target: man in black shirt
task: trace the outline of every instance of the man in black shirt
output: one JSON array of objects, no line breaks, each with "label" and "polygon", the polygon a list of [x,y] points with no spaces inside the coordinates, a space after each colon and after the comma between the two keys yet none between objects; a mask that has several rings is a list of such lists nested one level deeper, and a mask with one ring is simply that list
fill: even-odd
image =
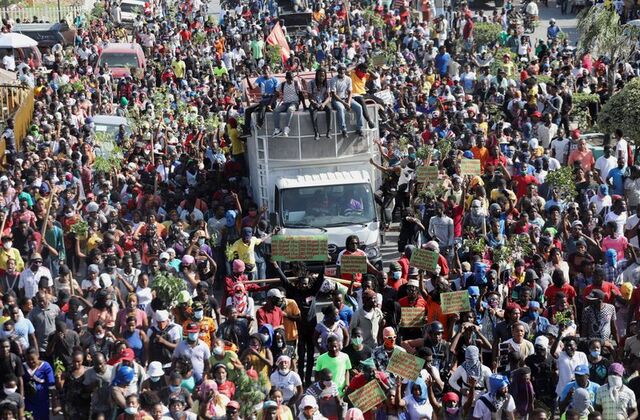
[{"label": "man in black shirt", "polygon": [[360,362],[371,357],[372,353],[372,348],[363,343],[363,336],[361,328],[357,327],[353,329],[350,339],[350,342],[342,351],[349,356],[350,361],[353,368],[350,373],[354,376],[357,374],[357,370],[360,366]]},{"label": "man in black shirt", "polygon": [[19,357],[10,351],[11,346],[8,339],[0,339],[0,371],[6,374],[13,374],[18,380],[17,385],[20,393],[24,395],[23,381],[22,379],[24,372],[22,363]]}]

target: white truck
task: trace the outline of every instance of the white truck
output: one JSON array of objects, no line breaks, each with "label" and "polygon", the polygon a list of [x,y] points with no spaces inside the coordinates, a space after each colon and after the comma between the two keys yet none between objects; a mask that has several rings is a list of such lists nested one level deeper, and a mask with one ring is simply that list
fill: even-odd
[{"label": "white truck", "polygon": [[[374,266],[382,267],[380,248],[380,224],[374,194],[380,184],[380,174],[369,162],[369,158],[377,158],[378,150],[374,140],[378,137],[377,119],[375,129],[364,129],[364,137],[355,136],[354,115],[347,113],[347,137],[343,139],[336,128],[334,111],[332,123],[331,137],[315,141],[309,113],[301,110],[293,116],[288,137],[272,137],[273,127],[272,114],[267,114],[262,128],[254,131],[252,136],[247,140],[247,154],[250,170],[251,184],[255,202],[269,209],[272,223],[278,223],[284,235],[328,235],[328,250],[331,260],[324,272],[329,275],[335,274],[334,264],[339,252],[345,248],[346,237],[357,234],[361,246]],[[323,131],[326,126],[324,111],[318,115],[318,125]],[[369,113],[373,117],[377,112],[369,105]]]}]

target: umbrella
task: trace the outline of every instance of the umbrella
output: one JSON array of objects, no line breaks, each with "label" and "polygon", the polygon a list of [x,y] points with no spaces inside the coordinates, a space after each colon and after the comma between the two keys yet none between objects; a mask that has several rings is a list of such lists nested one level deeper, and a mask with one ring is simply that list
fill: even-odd
[{"label": "umbrella", "polygon": [[34,47],[38,45],[37,41],[25,35],[18,33],[6,33],[1,35],[0,36],[0,48],[25,48]]}]

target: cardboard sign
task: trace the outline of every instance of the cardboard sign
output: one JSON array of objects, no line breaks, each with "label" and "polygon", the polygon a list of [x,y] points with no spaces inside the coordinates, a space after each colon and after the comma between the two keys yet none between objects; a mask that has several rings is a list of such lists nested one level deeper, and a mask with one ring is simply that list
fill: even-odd
[{"label": "cardboard sign", "polygon": [[420,376],[420,372],[425,363],[425,360],[398,349],[395,349],[390,359],[387,367],[387,371],[407,380],[413,381]]},{"label": "cardboard sign", "polygon": [[470,305],[469,294],[467,290],[460,291],[441,293],[441,306],[443,314],[448,314],[464,312],[471,310]]},{"label": "cardboard sign", "polygon": [[395,98],[393,94],[389,89],[385,89],[377,92],[373,95],[375,96],[382,100],[386,105],[393,105],[395,102]]},{"label": "cardboard sign", "polygon": [[358,274],[367,273],[368,269],[366,256],[348,255],[349,256],[342,255],[340,262],[340,269],[341,273]]},{"label": "cardboard sign", "polygon": [[427,183],[432,182],[438,180],[438,166],[421,166],[417,168],[416,174],[416,178],[418,183]]},{"label": "cardboard sign", "polygon": [[358,408],[364,413],[368,412],[374,409],[386,399],[386,395],[378,383],[379,382],[375,379],[369,382],[362,387],[352,392],[348,396],[353,405]]},{"label": "cardboard sign", "polygon": [[371,60],[372,65],[376,67],[380,67],[386,64],[386,56],[383,54],[379,54],[372,57]]},{"label": "cardboard sign", "polygon": [[328,257],[328,253],[327,249],[328,243],[328,237],[325,235],[303,236],[274,235],[271,239],[272,249],[272,259],[276,261],[327,261]]},{"label": "cardboard sign", "polygon": [[481,165],[479,159],[462,159],[460,162],[460,166],[462,175],[481,176]]},{"label": "cardboard sign", "polygon": [[439,254],[433,251],[422,249],[415,249],[412,254],[410,261],[411,266],[431,272],[435,272],[438,260]]},{"label": "cardboard sign", "polygon": [[400,326],[406,328],[423,327],[425,323],[425,314],[426,316],[425,308],[419,307],[401,307],[401,315]]}]

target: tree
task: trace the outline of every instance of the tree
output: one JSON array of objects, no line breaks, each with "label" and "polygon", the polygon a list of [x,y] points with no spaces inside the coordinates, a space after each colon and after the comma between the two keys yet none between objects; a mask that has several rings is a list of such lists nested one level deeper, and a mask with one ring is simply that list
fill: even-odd
[{"label": "tree", "polygon": [[638,29],[632,25],[621,24],[619,16],[612,7],[604,7],[596,5],[587,9],[580,13],[577,28],[580,35],[578,43],[578,52],[582,54],[591,51],[600,56],[605,56],[608,60],[607,70],[609,95],[613,94],[615,85],[615,74],[618,64],[629,60],[635,50],[638,37]]},{"label": "tree", "polygon": [[501,25],[493,23],[480,22],[475,25],[473,32],[474,41],[478,47],[483,46],[492,46],[499,41],[501,31],[502,31]]},{"label": "tree", "polygon": [[640,124],[637,122],[640,121],[640,78],[634,78],[608,100],[602,108],[598,116],[598,127],[604,132],[613,133],[618,127],[623,131],[624,135],[629,137],[636,145],[640,144]]}]

